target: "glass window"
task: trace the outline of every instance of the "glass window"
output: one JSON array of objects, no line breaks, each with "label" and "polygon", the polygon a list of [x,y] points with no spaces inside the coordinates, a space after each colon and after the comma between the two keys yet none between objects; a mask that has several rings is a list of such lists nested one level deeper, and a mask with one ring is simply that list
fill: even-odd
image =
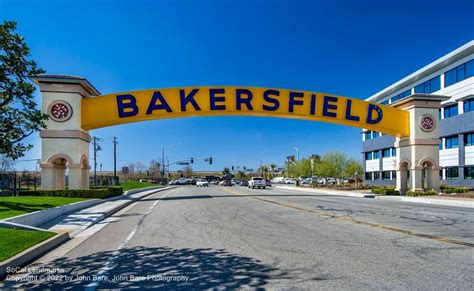
[{"label": "glass window", "polygon": [[464,142],[465,146],[470,146],[474,145],[474,133],[466,133],[464,136]]},{"label": "glass window", "polygon": [[365,180],[372,180],[372,172],[366,172],[365,175]]},{"label": "glass window", "polygon": [[365,133],[364,131],[364,136],[365,140],[370,140],[372,137],[371,131],[366,131]]},{"label": "glass window", "polygon": [[384,100],[386,101],[381,102],[382,105],[389,105],[389,100]]},{"label": "glass window", "polygon": [[391,180],[391,171],[383,171],[382,174],[382,180]]},{"label": "glass window", "polygon": [[458,148],[458,136],[452,136],[454,137],[449,137],[445,138],[445,149],[456,148]]},{"label": "glass window", "polygon": [[380,178],[380,172],[373,172],[373,179],[375,180],[379,180]]},{"label": "glass window", "polygon": [[380,152],[378,151],[374,151],[373,154],[373,159],[379,159],[380,157]]},{"label": "glass window", "polygon": [[366,152],[365,155],[365,160],[372,160],[372,152]]},{"label": "glass window", "polygon": [[470,166],[472,167],[464,167],[464,178],[467,179],[474,179],[474,167]]},{"label": "glass window", "polygon": [[443,148],[443,143],[444,145],[443,140],[443,138],[440,138],[439,149],[440,150],[444,149]]},{"label": "glass window", "polygon": [[470,61],[460,65],[447,72],[444,74],[445,82],[445,87],[447,87],[461,81],[471,77],[474,76],[474,60],[470,60]]},{"label": "glass window", "polygon": [[449,167],[447,168],[446,169],[446,179],[458,179],[459,177],[459,168],[457,167]]},{"label": "glass window", "polygon": [[409,89],[397,95],[392,97],[391,99],[391,103],[395,102],[403,98],[411,95],[411,89]]},{"label": "glass window", "polygon": [[383,149],[382,153],[382,157],[385,158],[391,157],[391,149],[389,148],[387,149]]},{"label": "glass window", "polygon": [[379,132],[374,131],[372,137],[373,138],[377,138],[379,136]]},{"label": "glass window", "polygon": [[415,93],[423,93],[427,94],[440,90],[440,76],[437,76],[415,87]]},{"label": "glass window", "polygon": [[458,115],[458,106],[457,104],[453,104],[455,105],[448,106],[444,108],[444,118],[447,118]]},{"label": "glass window", "polygon": [[392,157],[396,157],[396,148],[392,148]]},{"label": "glass window", "polygon": [[464,112],[474,111],[474,99],[468,99],[470,100],[466,100],[463,102]]}]

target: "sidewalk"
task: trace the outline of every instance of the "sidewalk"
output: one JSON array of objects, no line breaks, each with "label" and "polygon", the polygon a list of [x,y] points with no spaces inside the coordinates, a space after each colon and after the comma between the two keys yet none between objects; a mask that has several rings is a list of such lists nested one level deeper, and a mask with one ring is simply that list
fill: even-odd
[{"label": "sidewalk", "polygon": [[309,193],[318,194],[340,196],[352,197],[365,198],[373,198],[382,200],[386,200],[406,202],[427,204],[470,208],[474,208],[474,201],[460,200],[439,199],[427,197],[418,197],[396,196],[391,196],[372,194],[359,193],[355,192],[338,190],[328,189],[314,188],[316,189],[309,188],[305,188],[293,186],[279,185],[273,186],[277,189],[290,190]]},{"label": "sidewalk", "polygon": [[71,238],[73,237],[83,230],[131,204],[132,203],[152,194],[174,188],[172,187],[165,187],[163,188],[153,189],[131,194],[126,194],[108,199],[107,201],[86,209],[66,215],[60,216],[38,227],[54,232],[61,233],[68,232]]}]

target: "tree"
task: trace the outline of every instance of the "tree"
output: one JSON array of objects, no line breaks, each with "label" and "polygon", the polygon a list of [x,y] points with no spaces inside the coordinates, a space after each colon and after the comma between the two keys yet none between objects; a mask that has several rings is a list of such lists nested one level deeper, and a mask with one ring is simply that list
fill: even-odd
[{"label": "tree", "polygon": [[144,172],[146,168],[146,166],[140,161],[136,161],[134,165],[135,165],[135,169],[138,173],[139,177],[141,177],[143,171]]},{"label": "tree", "polygon": [[193,173],[193,170],[191,166],[189,165],[188,165],[183,168],[183,172],[185,176],[185,177],[190,178],[188,177],[192,177]]},{"label": "tree", "polygon": [[317,164],[316,168],[319,175],[323,177],[332,177],[337,179],[339,184],[340,179],[343,177],[349,161],[347,157],[344,153],[338,152],[330,152],[323,155],[320,162]]},{"label": "tree", "polygon": [[344,175],[346,177],[354,177],[356,172],[357,172],[357,175],[360,176],[363,174],[363,169],[362,164],[358,161],[354,159],[350,159],[347,163],[346,170],[345,168]]},{"label": "tree", "polygon": [[241,179],[246,179],[247,177],[246,173],[243,171],[238,171],[237,176]]},{"label": "tree", "polygon": [[14,161],[10,158],[4,155],[0,155],[0,168],[1,172],[6,172],[12,170],[14,166]]},{"label": "tree", "polygon": [[269,166],[271,170],[272,178],[275,176],[275,170],[277,167],[277,165],[275,164],[270,164]]},{"label": "tree", "polygon": [[15,159],[24,156],[25,152],[31,149],[33,145],[20,142],[35,132],[46,127],[45,122],[49,116],[44,114],[37,108],[37,104],[33,101],[35,88],[28,78],[32,76],[37,76],[45,71],[38,68],[36,62],[30,59],[30,51],[22,37],[16,33],[16,23],[12,21],[5,21],[0,26],[0,153],[10,158]]},{"label": "tree", "polygon": [[230,169],[227,167],[224,168],[222,173],[224,174],[222,175],[226,175],[230,174]]},{"label": "tree", "polygon": [[150,163],[149,167],[149,171],[152,177],[155,177],[155,175],[159,176],[158,175],[160,171],[160,165],[156,160],[152,160]]},{"label": "tree", "polygon": [[258,168],[260,169],[258,169],[261,174],[264,178],[266,178],[266,174],[268,174],[268,167],[269,166],[263,165]]}]

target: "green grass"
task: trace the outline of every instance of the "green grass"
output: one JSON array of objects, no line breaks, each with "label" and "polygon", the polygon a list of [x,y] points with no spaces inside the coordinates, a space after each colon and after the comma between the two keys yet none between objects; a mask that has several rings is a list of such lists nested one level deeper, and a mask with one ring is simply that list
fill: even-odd
[{"label": "green grass", "polygon": [[146,182],[129,181],[127,182],[123,182],[119,185],[123,187],[123,191],[148,187],[153,186],[159,186],[158,184]]},{"label": "green grass", "polygon": [[0,219],[4,219],[10,217],[45,209],[81,201],[88,200],[83,198],[70,198],[62,197],[40,196],[23,196],[19,197],[0,197]]},{"label": "green grass", "polygon": [[7,259],[21,252],[26,249],[35,245],[55,235],[55,233],[43,231],[21,230],[18,229],[0,228],[0,261]]}]

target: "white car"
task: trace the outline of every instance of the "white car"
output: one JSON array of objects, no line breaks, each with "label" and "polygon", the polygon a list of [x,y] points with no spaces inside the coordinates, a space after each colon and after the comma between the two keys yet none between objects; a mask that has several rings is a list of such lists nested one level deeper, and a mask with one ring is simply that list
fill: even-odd
[{"label": "white car", "polygon": [[178,185],[183,185],[187,184],[188,180],[189,179],[183,178],[178,179],[176,182]]},{"label": "white car", "polygon": [[249,180],[248,184],[248,188],[256,188],[256,187],[260,189],[261,188],[265,189],[266,187],[266,182],[263,178],[259,177],[253,177]]},{"label": "white car", "polygon": [[199,179],[198,181],[197,179],[196,186],[199,187],[209,187],[209,182],[207,180],[203,179]]}]

